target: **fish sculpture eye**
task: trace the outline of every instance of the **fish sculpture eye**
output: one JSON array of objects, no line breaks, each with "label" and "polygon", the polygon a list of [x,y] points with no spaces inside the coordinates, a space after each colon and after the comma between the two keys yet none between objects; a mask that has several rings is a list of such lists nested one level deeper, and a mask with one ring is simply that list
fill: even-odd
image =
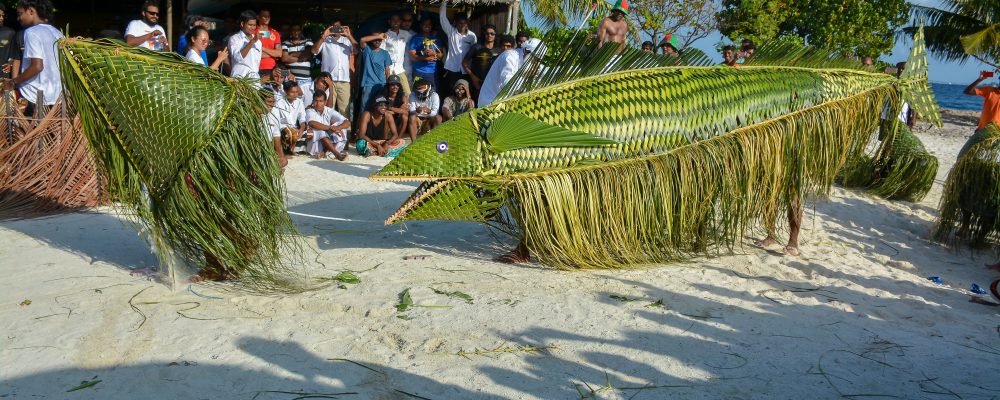
[{"label": "fish sculpture eye", "polygon": [[437,151],[440,153],[444,153],[448,151],[449,147],[448,143],[446,141],[442,141],[437,143]]}]

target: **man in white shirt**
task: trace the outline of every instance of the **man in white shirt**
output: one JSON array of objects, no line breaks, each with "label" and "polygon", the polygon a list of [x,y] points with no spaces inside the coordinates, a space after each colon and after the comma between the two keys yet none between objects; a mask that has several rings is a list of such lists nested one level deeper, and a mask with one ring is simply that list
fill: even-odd
[{"label": "man in white shirt", "polygon": [[51,0],[20,0],[16,9],[21,26],[28,27],[23,31],[24,49],[20,66],[20,73],[16,78],[9,80],[4,80],[2,86],[4,91],[18,89],[21,96],[29,102],[28,106],[25,110],[25,115],[32,115],[36,109],[36,102],[40,100],[45,105],[53,105],[61,95],[62,87],[56,50],[56,41],[62,38],[62,34],[48,23],[53,11]]},{"label": "man in white shirt", "polygon": [[304,104],[302,100],[303,91],[298,82],[292,80],[288,80],[282,83],[283,96],[277,96],[275,107],[279,112],[280,135],[284,137],[289,151],[293,154],[300,150],[298,144],[302,132],[305,131],[308,120],[306,116]]},{"label": "man in white shirt", "polygon": [[410,94],[409,80],[407,75],[406,65],[409,59],[406,49],[408,43],[413,34],[408,31],[401,29],[401,16],[398,14],[393,14],[389,19],[389,24],[390,28],[386,33],[386,39],[383,41],[382,48],[388,51],[392,62],[391,73],[399,77],[403,92],[406,97]]},{"label": "man in white shirt", "polygon": [[347,131],[351,124],[349,120],[332,108],[326,106],[326,94],[318,90],[313,96],[313,105],[306,111],[309,130],[306,135],[308,139],[308,151],[315,158],[330,157],[325,153],[330,152],[336,159],[342,161],[347,158],[346,147],[348,139]]},{"label": "man in white shirt", "polygon": [[442,0],[439,11],[440,21],[442,30],[447,38],[448,53],[445,59],[444,68],[443,84],[438,89],[444,97],[452,95],[454,83],[461,79],[468,81],[469,77],[465,72],[462,63],[467,53],[478,41],[476,34],[468,29],[468,21],[466,16],[458,13],[455,18],[455,27],[450,24],[447,17],[447,0]]},{"label": "man in white shirt", "polygon": [[126,43],[132,46],[137,46],[159,51],[161,50],[170,51],[169,42],[165,36],[165,31],[157,22],[159,18],[159,12],[158,1],[149,0],[143,4],[141,14],[141,19],[131,21],[126,28],[125,37]]},{"label": "man in white shirt", "polygon": [[515,40],[511,35],[503,35],[500,39],[500,47],[504,50],[497,58],[491,67],[489,72],[483,82],[477,103],[477,107],[485,107],[491,104],[495,99],[503,87],[514,75],[521,65],[521,56],[513,49]]},{"label": "man in white shirt", "polygon": [[260,79],[259,72],[262,57],[265,53],[272,57],[280,58],[282,54],[281,49],[273,49],[263,48],[260,38],[263,33],[255,34],[257,27],[257,14],[248,10],[241,13],[239,22],[241,31],[234,34],[229,38],[227,46],[229,51],[232,68],[230,73],[231,77],[242,77],[256,79]]},{"label": "man in white shirt", "polygon": [[322,71],[330,74],[333,84],[331,88],[335,109],[342,115],[348,115],[349,104],[351,92],[350,81],[355,69],[355,51],[358,44],[351,34],[349,27],[342,26],[340,21],[336,21],[324,31],[319,40],[315,42],[311,52],[315,55],[320,55],[320,66]]}]

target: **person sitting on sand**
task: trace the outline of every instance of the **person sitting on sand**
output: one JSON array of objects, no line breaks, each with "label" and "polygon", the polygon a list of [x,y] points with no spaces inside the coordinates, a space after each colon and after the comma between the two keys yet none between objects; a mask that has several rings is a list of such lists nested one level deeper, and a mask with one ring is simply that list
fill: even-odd
[{"label": "person sitting on sand", "polygon": [[394,75],[387,77],[387,83],[380,97],[385,97],[388,101],[387,114],[393,118],[400,138],[406,135],[409,122],[409,112],[408,95],[405,93],[402,82],[399,76]]},{"label": "person sitting on sand", "polygon": [[414,89],[409,98],[409,134],[411,141],[415,141],[424,123],[427,123],[431,129],[442,123],[439,113],[440,102],[438,94],[434,92],[433,87],[430,81],[418,76],[415,80]]},{"label": "person sitting on sand", "polygon": [[362,114],[357,134],[356,149],[361,156],[375,155],[393,157],[405,147],[405,143],[398,134],[394,120],[388,113],[389,100],[384,97],[377,97],[370,109]]},{"label": "person sitting on sand", "polygon": [[327,96],[323,91],[316,91],[313,95],[313,103],[307,111],[307,117],[309,129],[306,134],[308,142],[307,149],[314,158],[330,157],[331,155],[338,160],[342,161],[346,159],[347,130],[351,125],[350,121],[331,107],[327,107]]},{"label": "person sitting on sand", "polygon": [[306,128],[307,119],[305,111],[305,106],[302,100],[303,91],[295,80],[287,80],[282,83],[282,91],[285,96],[277,96],[275,108],[279,109],[280,115],[280,133],[284,140],[283,145],[288,153],[294,154],[296,150],[296,146],[301,134]]},{"label": "person sitting on sand", "polygon": [[460,79],[455,82],[454,88],[454,95],[447,97],[444,101],[441,107],[440,113],[442,117],[442,121],[448,121],[476,107],[475,103],[470,96],[469,84],[465,79]]}]

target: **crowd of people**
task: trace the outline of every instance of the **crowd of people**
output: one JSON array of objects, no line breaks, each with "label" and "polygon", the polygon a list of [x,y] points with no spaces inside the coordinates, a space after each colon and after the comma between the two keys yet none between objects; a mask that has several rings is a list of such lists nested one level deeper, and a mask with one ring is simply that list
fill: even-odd
[{"label": "crowd of people", "polygon": [[263,122],[270,133],[281,164],[286,164],[286,154],[307,153],[316,158],[345,159],[352,143],[358,154],[392,156],[423,132],[478,106],[488,105],[540,41],[523,32],[516,37],[499,35],[495,26],[486,23],[477,33],[470,30],[468,18],[460,13],[449,20],[446,0],[441,3],[437,17],[420,18],[409,12],[394,13],[385,22],[386,29],[358,37],[351,28],[340,21],[332,21],[314,41],[304,36],[302,24],[290,24],[286,33],[275,30],[269,10],[245,11],[238,16],[239,31],[225,38],[225,46],[215,54],[209,54],[209,37],[205,19],[198,16],[188,17],[188,30],[173,49],[165,39],[162,28],[158,25],[159,9],[156,1],[148,1],[142,7],[139,20],[130,23],[125,35],[126,43],[159,51],[178,51],[190,61],[234,77],[251,78],[275,93]]}]

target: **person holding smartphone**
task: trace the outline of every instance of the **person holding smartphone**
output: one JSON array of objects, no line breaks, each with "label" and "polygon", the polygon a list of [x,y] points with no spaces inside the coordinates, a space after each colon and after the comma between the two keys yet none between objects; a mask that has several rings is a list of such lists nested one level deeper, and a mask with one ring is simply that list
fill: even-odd
[{"label": "person holding smartphone", "polygon": [[157,1],[147,1],[142,5],[141,19],[131,21],[126,28],[125,37],[125,42],[131,46],[137,46],[146,48],[152,50],[165,50],[169,51],[169,44],[165,36],[163,27],[157,24],[160,15]]},{"label": "person holding smartphone", "polygon": [[259,74],[262,78],[270,76],[271,72],[276,66],[276,60],[282,58],[281,39],[279,32],[270,26],[271,18],[271,12],[267,9],[261,9],[257,14],[257,27],[254,34],[259,36],[259,40],[264,50],[277,50],[277,55],[273,52],[264,51],[261,60]]},{"label": "person holding smartphone", "polygon": [[983,107],[979,123],[977,127],[977,131],[992,123],[1000,125],[1000,90],[995,86],[989,86],[979,87],[980,83],[989,78],[994,77],[994,72],[988,71],[982,71],[979,77],[965,89],[964,93],[968,95],[979,96],[984,98]]},{"label": "person holding smartphone", "polygon": [[334,21],[322,34],[320,38],[312,47],[312,54],[320,56],[321,70],[329,74],[333,85],[330,89],[334,108],[342,115],[347,116],[351,92],[351,77],[355,69],[355,50],[358,44],[351,34],[349,27],[343,26],[340,21]]}]

